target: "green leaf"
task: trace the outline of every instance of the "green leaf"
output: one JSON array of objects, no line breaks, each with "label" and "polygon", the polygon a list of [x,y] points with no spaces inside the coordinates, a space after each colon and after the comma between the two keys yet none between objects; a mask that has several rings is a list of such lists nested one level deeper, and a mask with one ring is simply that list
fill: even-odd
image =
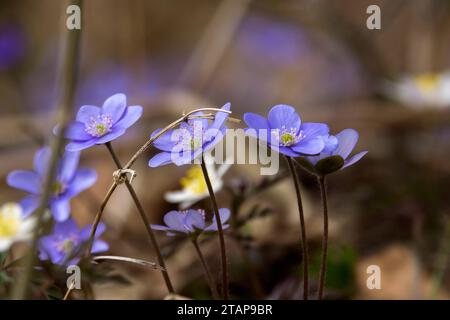
[{"label": "green leaf", "polygon": [[344,159],[340,156],[338,155],[334,155],[336,156],[331,156],[323,159],[317,162],[315,168],[318,174],[322,175],[322,176],[335,172],[343,167],[344,163]]}]

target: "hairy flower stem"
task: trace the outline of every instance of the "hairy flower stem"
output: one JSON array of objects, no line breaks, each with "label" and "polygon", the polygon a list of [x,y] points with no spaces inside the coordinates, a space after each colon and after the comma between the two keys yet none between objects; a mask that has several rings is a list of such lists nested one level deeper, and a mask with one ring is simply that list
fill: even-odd
[{"label": "hairy flower stem", "polygon": [[308,301],[309,287],[308,264],[309,259],[307,242],[306,229],[303,208],[301,195],[300,188],[300,184],[298,174],[294,166],[294,160],[290,157],[286,157],[287,162],[291,173],[295,188],[297,200],[300,221],[301,235],[301,242],[303,257],[303,299]]},{"label": "hairy flower stem", "polygon": [[[136,193],[134,189],[128,180],[129,179],[125,179],[125,184],[128,190],[134,201],[143,222],[145,227],[151,243],[153,246],[157,256],[158,263],[162,267],[161,272],[162,274],[169,293],[175,293],[167,271],[164,260],[153,232],[144,209],[138,198]],[[122,166],[110,142],[107,142],[106,146],[110,153],[118,169],[122,169]]]},{"label": "hairy flower stem", "polygon": [[[16,281],[12,291],[12,299],[17,300],[26,298],[29,285],[32,275],[38,238],[42,227],[44,214],[48,206],[48,203],[52,193],[52,187],[55,179],[58,164],[64,145],[64,136],[69,121],[74,100],[74,95],[77,77],[79,51],[80,47],[81,30],[68,30],[64,29],[64,54],[62,62],[61,75],[62,84],[60,107],[58,111],[57,122],[60,129],[59,133],[53,140],[51,146],[51,157],[47,169],[47,173],[43,185],[43,191],[40,197],[38,207],[34,212],[37,222],[32,238],[30,248],[24,260],[23,271]],[[78,5],[81,9],[82,5],[82,0],[70,0],[67,5]]]},{"label": "hairy flower stem", "polygon": [[202,265],[205,275],[207,281],[211,291],[214,299],[219,299],[219,296],[216,285],[212,277],[210,272],[203,255],[199,247],[197,239],[191,239]]},{"label": "hairy flower stem", "polygon": [[320,272],[318,292],[317,297],[319,301],[323,298],[323,294],[326,278],[327,259],[328,243],[328,210],[327,197],[326,184],[326,180],[325,176],[319,176],[318,179],[320,187],[321,195],[323,210],[323,229],[322,252]]},{"label": "hairy flower stem", "polygon": [[227,260],[225,242],[223,229],[218,207],[214,192],[212,186],[208,173],[203,155],[202,153],[201,166],[203,174],[208,190],[212,204],[217,224],[220,243],[221,256],[222,270],[222,292],[224,300],[228,300],[228,281]]}]

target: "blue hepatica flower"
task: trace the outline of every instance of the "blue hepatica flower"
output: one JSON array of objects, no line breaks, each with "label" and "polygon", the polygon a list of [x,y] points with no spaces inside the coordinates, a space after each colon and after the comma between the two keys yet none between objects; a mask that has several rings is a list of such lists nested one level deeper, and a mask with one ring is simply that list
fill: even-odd
[{"label": "blue hepatica flower", "polygon": [[[58,165],[56,179],[52,189],[52,195],[50,198],[49,207],[55,220],[62,221],[68,219],[70,212],[70,199],[92,186],[95,182],[97,178],[95,170],[87,169],[78,169],[79,159],[80,155],[79,152],[66,152]],[[6,179],[9,186],[31,193],[26,197],[21,202],[25,217],[33,213],[38,208],[40,195],[43,191],[43,185],[51,155],[51,149],[46,147],[39,150],[36,154],[34,160],[34,170],[19,170],[11,172]]]},{"label": "blue hepatica flower", "polygon": [[353,129],[345,129],[334,136],[323,137],[325,145],[327,146],[319,155],[313,156],[307,156],[303,158],[308,161],[310,165],[306,164],[308,168],[315,173],[323,175],[331,173],[335,171],[349,167],[359,161],[368,151],[363,151],[349,157],[355,147],[359,137],[359,135],[357,131]]},{"label": "blue hepatica flower", "polygon": [[[134,124],[142,115],[144,109],[140,106],[127,106],[126,97],[124,94],[115,94],[106,100],[101,108],[91,105],[85,105],[81,107],[76,116],[76,121],[70,123],[64,137],[72,141],[66,147],[66,151],[79,151],[100,144],[104,144],[113,140],[124,134],[128,128]],[[55,128],[55,134],[57,134],[58,128]]]},{"label": "blue hepatica flower", "polygon": [[[40,260],[50,260],[53,264],[66,265],[72,265],[77,263],[80,259],[77,255],[79,254],[84,243],[85,245],[89,239],[91,228],[91,224],[81,229],[79,229],[73,219],[69,219],[63,222],[55,224],[52,234],[40,238],[38,242],[39,256]],[[107,251],[109,247],[107,243],[97,238],[105,231],[105,225],[101,222],[96,230],[95,239],[92,248],[92,253],[97,253]]]},{"label": "blue hepatica flower", "polygon": [[[195,210],[191,209],[186,211],[169,211],[164,217],[164,223],[167,225],[158,225],[152,224],[151,227],[155,230],[165,231],[168,236],[173,236],[180,234],[196,236],[204,232],[218,232],[218,225],[214,216],[211,224],[207,225],[205,219],[205,212],[202,210]],[[222,223],[222,228],[226,230],[229,226],[227,222],[230,216],[230,210],[222,207],[219,211],[220,219]]]},{"label": "blue hepatica flower", "polygon": [[[225,133],[226,127],[224,124],[228,117],[228,113],[222,112],[217,112],[213,121],[210,125],[208,119],[194,118],[182,123],[179,128],[170,130],[165,133],[154,142],[154,146],[164,152],[162,152],[154,156],[148,163],[150,167],[156,167],[174,162],[178,166],[191,163],[203,153],[212,149],[215,145],[221,141]],[[222,106],[222,110],[230,111],[230,102]],[[157,129],[152,133],[151,137],[153,137],[163,129]],[[204,112],[196,112],[193,116],[203,116]]]},{"label": "blue hepatica flower", "polygon": [[244,121],[250,127],[246,129],[246,133],[259,139],[268,142],[273,149],[287,156],[294,157],[298,157],[301,155],[314,155],[318,154],[324,149],[325,145],[323,137],[328,136],[329,130],[328,125],[321,123],[309,123],[311,122],[302,123],[300,117],[293,107],[286,105],[275,105],[269,112],[267,119],[255,113],[248,113],[244,114]]},{"label": "blue hepatica flower", "polygon": [[15,25],[8,24],[0,26],[0,71],[6,70],[16,65],[23,57],[25,53],[25,38],[21,28]]}]

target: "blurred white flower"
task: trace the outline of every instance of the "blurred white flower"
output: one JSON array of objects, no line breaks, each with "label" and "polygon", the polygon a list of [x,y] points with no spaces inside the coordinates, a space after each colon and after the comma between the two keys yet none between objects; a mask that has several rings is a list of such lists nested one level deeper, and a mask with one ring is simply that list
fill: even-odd
[{"label": "blurred white flower", "polygon": [[[165,200],[171,203],[178,203],[181,210],[188,208],[197,202],[205,198],[209,197],[207,186],[204,179],[201,167],[199,165],[195,165],[187,171],[186,176],[180,179],[180,183],[182,188],[181,190],[168,192],[164,195]],[[205,154],[204,158],[213,190],[215,193],[221,190],[223,186],[223,180],[222,178],[231,166],[231,164],[222,164],[217,167],[214,163],[213,158],[210,154]]]},{"label": "blurred white flower", "polygon": [[393,82],[388,82],[385,87],[385,91],[387,95],[405,105],[416,109],[431,108],[436,108],[441,109],[450,107],[450,70],[440,73],[426,73],[404,76],[397,81]]},{"label": "blurred white flower", "polygon": [[35,225],[35,218],[31,217],[23,219],[23,211],[20,205],[13,203],[7,203],[0,207],[0,252],[8,250],[13,243],[30,239],[32,236],[33,229]]}]

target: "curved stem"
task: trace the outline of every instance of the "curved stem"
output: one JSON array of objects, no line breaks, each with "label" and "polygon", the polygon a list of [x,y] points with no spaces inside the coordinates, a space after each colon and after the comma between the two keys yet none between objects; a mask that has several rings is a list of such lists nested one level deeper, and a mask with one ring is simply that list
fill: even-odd
[{"label": "curved stem", "polygon": [[208,190],[212,204],[217,224],[220,243],[221,256],[222,270],[222,291],[224,300],[228,300],[228,280],[227,261],[226,250],[223,230],[218,207],[210,179],[206,167],[204,158],[202,153],[201,166],[203,174]]},{"label": "curved stem", "polygon": [[152,143],[156,140],[162,135],[169,130],[172,129],[181,123],[191,118],[192,117],[196,117],[192,114],[203,111],[221,112],[231,114],[231,111],[219,109],[220,108],[198,108],[200,109],[193,110],[184,115],[178,119],[174,121],[168,125],[159,132],[152,137],[138,149],[138,150],[130,159],[122,169],[129,169],[133,165],[140,155],[146,151],[150,147]]},{"label": "curved stem", "polygon": [[118,184],[113,184],[108,191],[100,206],[99,210],[97,212],[92,225],[86,251],[86,257],[90,255],[91,253],[96,231],[101,220],[103,212],[109,200],[116,188],[117,188]]},{"label": "curved stem", "polygon": [[[158,262],[161,267],[162,267],[161,272],[162,274],[169,293],[175,293],[170,279],[167,270],[165,263],[154,234],[151,228],[146,214],[144,209],[140,202],[134,189],[126,178],[125,183],[128,190],[134,201],[143,222],[145,227],[151,243],[156,253]],[[106,146],[110,153],[118,169],[122,169],[122,166],[110,142],[107,142]]]},{"label": "curved stem", "polygon": [[[200,108],[189,112],[178,119],[174,121],[165,127],[159,132],[145,142],[131,158],[123,168],[124,169],[130,169],[138,158],[141,155],[150,147],[152,143],[169,130],[172,129],[184,121],[193,118],[198,118],[198,116],[193,114],[201,111],[222,112],[226,113],[231,114],[231,111],[214,108]],[[96,215],[91,231],[87,254],[88,257],[92,248],[92,242],[99,223],[101,219],[104,210],[110,198],[114,192],[118,185],[118,183],[114,181],[108,191],[104,198]]]},{"label": "curved stem", "polygon": [[323,210],[323,233],[322,248],[322,252],[320,272],[318,293],[317,297],[320,301],[323,297],[323,294],[326,278],[327,259],[328,243],[328,206],[327,202],[326,181],[325,176],[318,177],[320,187],[321,195]]},{"label": "curved stem", "polygon": [[218,293],[217,288],[213,279],[210,272],[202,253],[200,249],[198,244],[197,239],[192,239],[193,246],[194,246],[201,262],[205,275],[206,278],[211,291],[214,298],[216,299],[220,298]]},{"label": "curved stem", "polygon": [[301,242],[303,257],[303,286],[304,284],[303,292],[303,296],[304,300],[308,300],[309,288],[308,264],[309,259],[308,255],[308,251],[305,222],[303,208],[301,195],[300,188],[299,178],[294,166],[294,160],[290,157],[286,157],[288,164],[293,180],[295,186],[298,208],[300,221],[301,235]]}]

